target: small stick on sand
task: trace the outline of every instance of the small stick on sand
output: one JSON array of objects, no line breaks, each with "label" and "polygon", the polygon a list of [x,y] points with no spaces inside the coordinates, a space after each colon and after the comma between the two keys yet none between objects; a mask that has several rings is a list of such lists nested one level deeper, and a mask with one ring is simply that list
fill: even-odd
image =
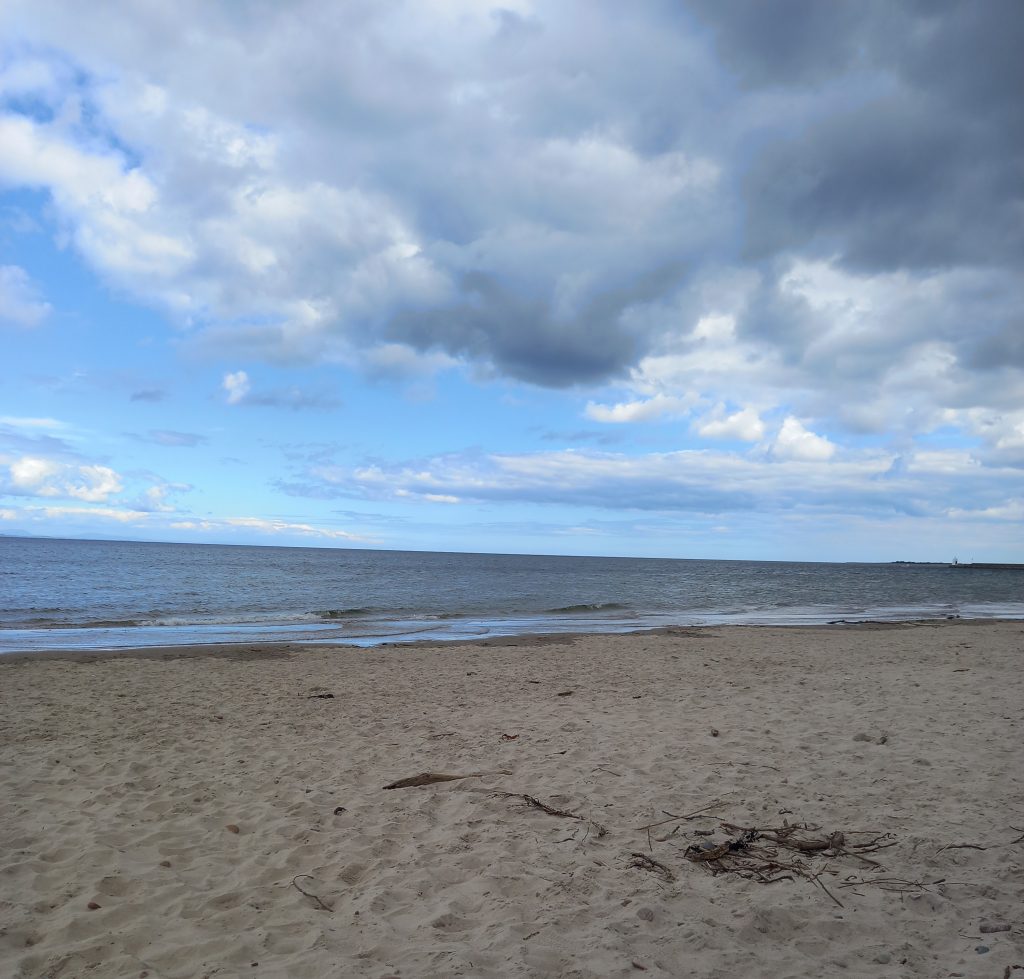
[{"label": "small stick on sand", "polygon": [[987,850],[988,847],[969,843],[959,844],[950,843],[945,845],[937,850],[934,855],[937,855],[942,852],[949,849],[973,849],[983,851]]},{"label": "small stick on sand", "polygon": [[550,806],[527,794],[517,793],[501,792],[496,794],[509,798],[516,798],[521,799],[527,804],[548,814],[564,818],[569,818],[584,821],[584,817],[572,812],[558,809]]},{"label": "small stick on sand", "polygon": [[316,895],[302,888],[297,882],[302,877],[306,877],[312,880],[316,879],[308,875],[298,875],[292,879],[291,883],[299,892],[315,901],[321,909],[329,912],[333,912],[333,908]]},{"label": "small stick on sand", "polygon": [[813,883],[820,887],[829,898],[836,903],[837,906],[843,908],[844,906],[840,900],[825,886],[824,882],[820,880],[820,874],[819,874],[809,878]]},{"label": "small stick on sand", "polygon": [[632,861],[631,866],[637,869],[643,869],[656,874],[667,882],[672,882],[675,878],[673,871],[664,864],[657,860],[642,853],[636,852],[631,853]]},{"label": "small stick on sand", "polygon": [[[969,843],[957,844],[947,844],[936,851],[936,855],[948,849],[974,849],[984,851],[990,848],[995,848],[1014,845],[1024,841],[1024,835],[1002,844],[991,844],[987,846]],[[1011,826],[1009,829],[1020,832],[1016,828]]]},{"label": "small stick on sand", "polygon": [[527,794],[504,792],[497,792],[496,795],[507,798],[521,799],[527,805],[540,810],[550,815],[562,818],[569,818],[581,821],[586,825],[586,831],[581,843],[585,842],[589,836],[591,828],[594,829],[598,838],[602,838],[609,832],[604,825],[573,812],[555,808]]},{"label": "small stick on sand", "polygon": [[[700,809],[685,815],[670,815],[670,818],[647,824],[637,828],[638,831],[643,831],[655,828],[666,824],[683,820],[689,820],[706,813],[710,809],[716,807],[720,803],[716,801]],[[719,818],[709,816],[708,818]]]}]

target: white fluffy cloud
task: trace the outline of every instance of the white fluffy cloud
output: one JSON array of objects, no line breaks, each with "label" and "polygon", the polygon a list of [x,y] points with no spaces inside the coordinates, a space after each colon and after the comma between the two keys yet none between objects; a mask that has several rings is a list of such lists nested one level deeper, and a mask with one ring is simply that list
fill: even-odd
[{"label": "white fluffy cloud", "polygon": [[222,388],[225,393],[225,399],[228,404],[236,405],[242,402],[251,391],[251,383],[247,373],[242,370],[226,373],[222,380]]},{"label": "white fluffy cloud", "polygon": [[251,346],[273,357],[312,358],[336,348],[342,352],[381,316],[404,303],[436,300],[446,287],[423,255],[414,235],[385,198],[369,190],[292,177],[281,171],[274,140],[213,115],[201,107],[175,106],[167,94],[148,86],[139,91],[129,86],[119,91],[110,124],[122,123],[145,159],[140,163],[60,118],[49,122],[13,114],[0,115],[0,186],[42,188],[50,193],[56,211],[79,251],[103,274],[142,298],[158,301],[182,323],[213,325],[237,348]]},{"label": "white fluffy cloud", "polygon": [[123,489],[122,479],[118,473],[108,467],[97,465],[77,465],[39,457],[23,456],[7,463],[7,477],[0,486],[0,491],[15,495],[70,498],[90,502],[104,502]]},{"label": "white fluffy cloud", "polygon": [[129,167],[116,150],[92,151],[78,146],[71,135],[56,124],[44,124],[27,117],[8,114],[0,117],[0,141],[5,151],[0,157],[0,185],[48,189],[80,250],[103,272],[125,277],[143,276],[143,284],[154,286],[180,273],[192,258],[192,250],[186,236],[172,234],[160,227],[166,217],[161,211],[159,196],[152,179],[135,167]]},{"label": "white fluffy cloud", "polygon": [[749,442],[757,442],[764,436],[765,426],[756,409],[750,407],[744,408],[730,414],[726,414],[724,407],[719,404],[713,412],[696,422],[694,427],[697,433],[707,439],[733,439]]},{"label": "white fluffy cloud", "polygon": [[681,398],[660,394],[650,398],[608,405],[589,401],[585,409],[585,414],[589,419],[604,423],[623,423],[647,421],[687,414],[692,406],[693,399]]},{"label": "white fluffy cloud", "polygon": [[818,462],[830,460],[836,452],[836,446],[826,438],[807,430],[799,420],[791,416],[785,419],[775,438],[772,449],[774,456],[779,459],[788,460]]}]

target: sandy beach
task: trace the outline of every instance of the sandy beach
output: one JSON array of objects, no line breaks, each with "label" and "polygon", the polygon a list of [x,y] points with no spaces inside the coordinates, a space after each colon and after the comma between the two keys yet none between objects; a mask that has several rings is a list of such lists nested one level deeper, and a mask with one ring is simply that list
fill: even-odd
[{"label": "sandy beach", "polygon": [[[878,626],[678,629],[655,633],[373,649],[278,646],[0,657],[3,731],[0,819],[0,974],[19,977],[672,976],[716,977],[959,976],[998,979],[1024,965],[1024,622],[954,622]],[[474,777],[388,790],[383,786],[425,772]]]}]

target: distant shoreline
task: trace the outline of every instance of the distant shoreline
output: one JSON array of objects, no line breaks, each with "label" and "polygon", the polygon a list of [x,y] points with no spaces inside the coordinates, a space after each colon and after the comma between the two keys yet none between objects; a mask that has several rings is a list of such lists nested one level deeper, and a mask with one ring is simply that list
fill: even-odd
[{"label": "distant shoreline", "polygon": [[973,570],[1023,571],[1024,571],[1024,564],[979,563],[954,563],[950,565],[951,568]]}]

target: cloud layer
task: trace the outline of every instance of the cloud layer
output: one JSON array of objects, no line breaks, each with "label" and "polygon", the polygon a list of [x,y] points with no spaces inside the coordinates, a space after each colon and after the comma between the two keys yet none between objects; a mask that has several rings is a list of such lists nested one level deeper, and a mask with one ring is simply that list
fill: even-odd
[{"label": "cloud layer", "polygon": [[932,282],[953,302],[948,318],[971,322],[949,346],[957,367],[978,372],[1021,363],[1018,272],[1024,244],[1020,166],[1021,11],[1013,1],[919,6],[794,0],[768,15],[760,4],[651,5],[624,18],[611,5],[451,2],[337,6],[309,1],[284,7],[184,3],[171,26],[160,9],[118,2],[88,16],[62,0],[12,0],[1,22],[12,39],[0,85],[8,107],[0,119],[0,181],[47,190],[71,239],[97,269],[201,328],[207,342],[276,361],[361,358],[388,342],[452,355],[537,384],[564,385],[622,377],[643,358],[690,335],[702,316],[723,312],[722,269],[747,269],[748,294],[737,333],[796,367],[825,330],[849,336],[796,281],[807,267],[867,285],[877,299],[867,316],[887,348],[859,365],[864,372],[912,355]]},{"label": "cloud layer", "polygon": [[773,444],[764,446],[760,455],[700,450],[635,455],[577,450],[525,453],[456,453],[393,464],[378,463],[354,468],[316,464],[301,469],[281,487],[296,496],[409,500],[445,504],[509,503],[584,506],[600,510],[724,515],[762,512],[777,518],[785,513],[874,518],[908,516],[990,522],[1019,520],[1021,501],[1018,472],[1011,468],[984,470],[969,453],[960,451],[919,451],[903,457],[872,449],[837,456],[836,447],[790,418],[784,421]]},{"label": "cloud layer", "polygon": [[[628,439],[643,426],[679,433],[680,452],[454,454],[299,472],[290,485],[320,496],[386,494],[386,484],[425,502],[508,499],[617,507],[742,510],[764,492],[781,507],[829,499],[877,511],[900,499],[908,510],[1005,518],[1020,502],[1008,473],[1024,469],[1024,58],[1024,12],[1017,0],[891,4],[882,0],[648,3],[628,11],[606,0],[543,4],[530,0],[397,0],[389,4],[186,0],[171,8],[119,0],[88,11],[69,0],[7,0],[0,12],[0,188],[42,195],[50,234],[117,290],[163,312],[188,355],[217,363],[213,400],[240,417],[250,408],[334,410],[337,398],[298,379],[270,388],[261,379],[309,366],[342,365],[374,379],[412,379],[456,369],[478,386],[497,380],[570,393],[587,428],[569,441]],[[5,492],[102,504],[129,499],[160,513],[168,491],[62,447],[60,432],[9,431],[2,467]],[[21,261],[0,266],[0,326],[35,335],[46,330],[55,303]],[[205,440],[168,421],[135,438],[165,447],[202,449]],[[140,411],[167,399],[165,388],[146,383],[132,389]]]}]

